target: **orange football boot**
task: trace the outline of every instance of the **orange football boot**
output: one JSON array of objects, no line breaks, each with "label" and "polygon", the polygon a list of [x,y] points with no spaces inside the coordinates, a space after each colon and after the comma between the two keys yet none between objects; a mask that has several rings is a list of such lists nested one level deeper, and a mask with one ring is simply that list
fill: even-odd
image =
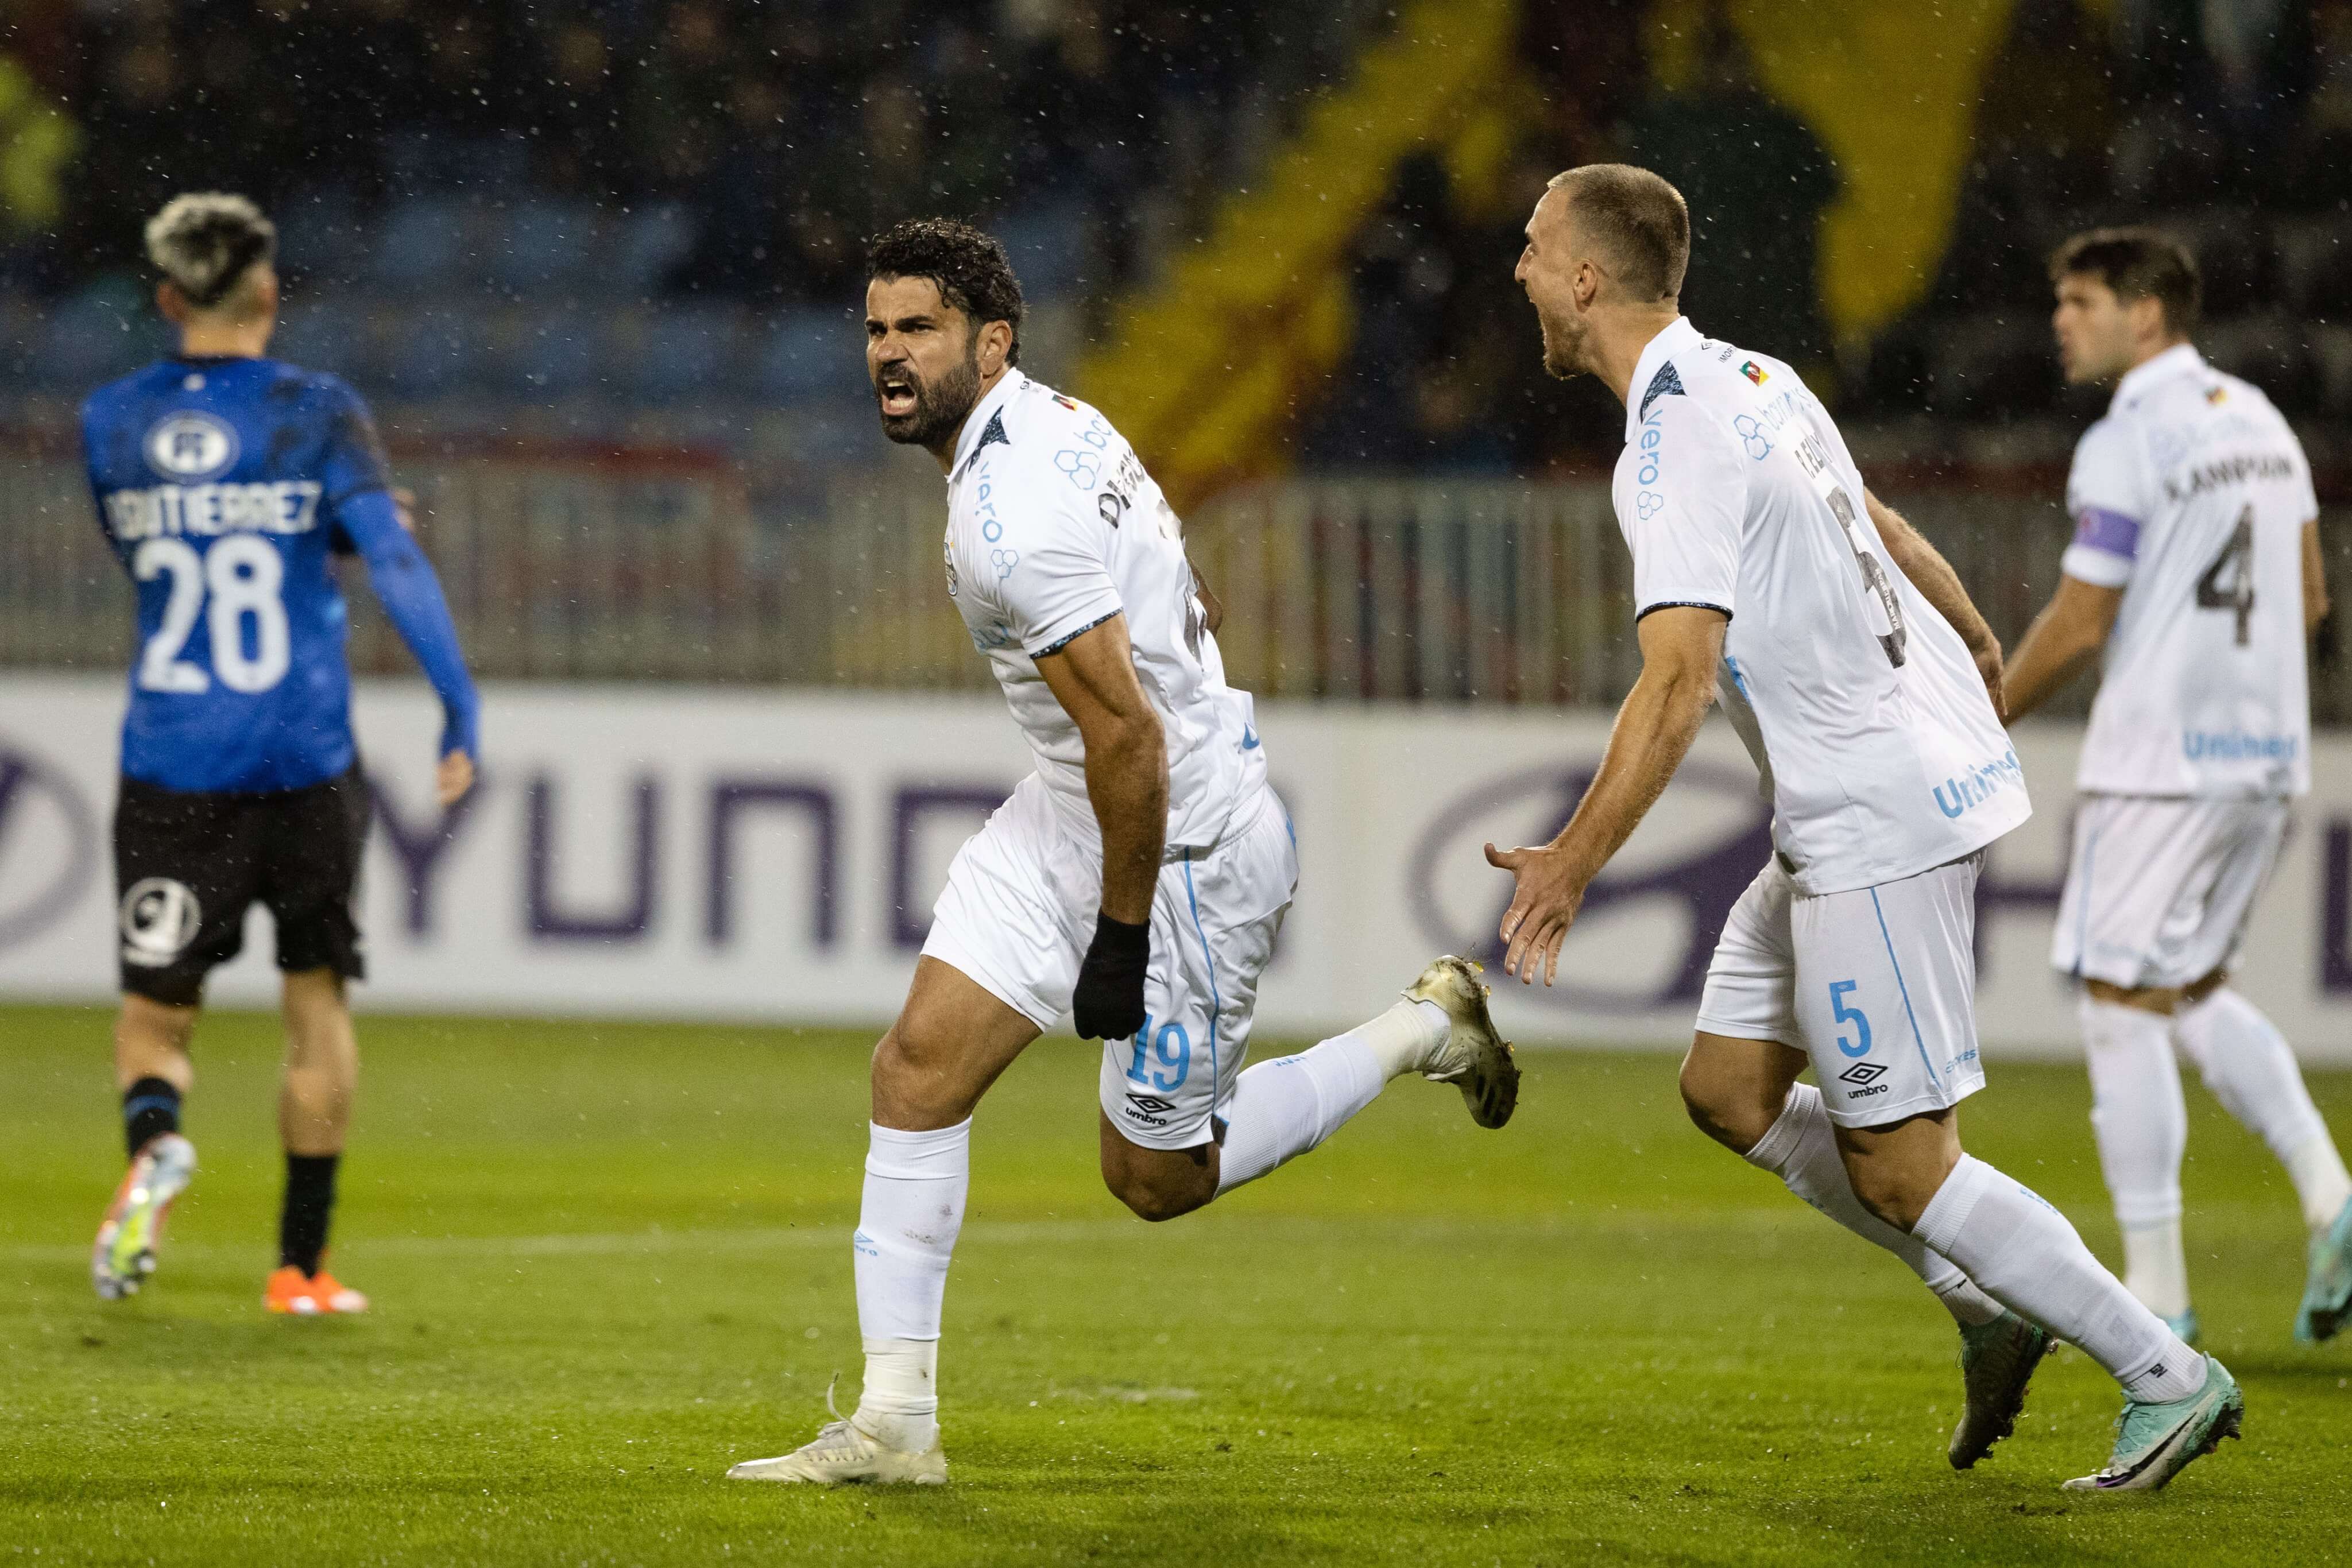
[{"label": "orange football boot", "polygon": [[322,1267],[308,1278],[294,1265],[282,1265],[268,1277],[264,1300],[265,1307],[273,1313],[307,1316],[362,1313],[369,1309],[369,1300],[364,1294],[341,1284]]},{"label": "orange football boot", "polygon": [[273,1271],[268,1279],[264,1299],[265,1307],[272,1313],[307,1316],[330,1314],[333,1309],[320,1300],[310,1280],[293,1265],[284,1265]]},{"label": "orange football boot", "polygon": [[354,1314],[365,1312],[371,1303],[363,1293],[343,1285],[327,1271],[322,1260],[320,1269],[310,1278],[309,1283],[314,1300],[319,1302],[322,1310],[337,1314]]}]

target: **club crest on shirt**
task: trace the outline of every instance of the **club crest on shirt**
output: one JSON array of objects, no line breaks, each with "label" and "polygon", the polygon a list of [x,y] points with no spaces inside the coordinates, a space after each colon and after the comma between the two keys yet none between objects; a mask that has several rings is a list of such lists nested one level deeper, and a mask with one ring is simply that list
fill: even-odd
[{"label": "club crest on shirt", "polygon": [[184,409],[166,415],[151,427],[142,445],[149,466],[164,477],[187,482],[199,482],[217,477],[234,466],[239,455],[239,442],[234,427],[209,413]]}]

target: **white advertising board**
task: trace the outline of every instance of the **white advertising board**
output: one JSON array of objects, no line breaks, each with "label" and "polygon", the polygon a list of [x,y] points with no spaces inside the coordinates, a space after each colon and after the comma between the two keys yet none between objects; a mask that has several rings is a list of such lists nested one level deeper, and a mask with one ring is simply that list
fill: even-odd
[{"label": "white advertising board", "polygon": [[[953,851],[1027,767],[1027,752],[995,697],[506,684],[486,690],[484,779],[475,799],[446,821],[429,802],[436,711],[421,684],[366,683],[356,700],[363,749],[379,803],[362,893],[371,974],[362,1005],[381,1009],[881,1025],[896,1010]],[[1261,998],[1265,1038],[1315,1038],[1376,1012],[1436,951],[1486,952],[1510,884],[1483,862],[1481,844],[1538,841],[1563,821],[1606,742],[1607,716],[1265,703],[1259,725],[1302,846],[1303,886]],[[1659,806],[1589,898],[1553,992],[1497,983],[1506,1031],[1528,1043],[1685,1043],[1708,952],[1724,912],[1766,856],[1766,823],[1745,754],[1717,721]],[[122,696],[119,680],[12,675],[0,687],[0,997],[99,1000],[113,994],[116,920],[108,840]],[[2316,795],[2305,804],[2278,876],[2258,908],[2240,973],[2308,1060],[2352,1060],[2352,742],[2331,737],[2315,747]],[[1995,1053],[2074,1051],[2072,992],[2046,964],[2069,819],[2074,727],[2025,726],[2016,735],[2039,814],[1991,852],[1980,904],[1981,1030]],[[267,914],[255,911],[245,956],[215,977],[211,1000],[263,1004],[275,996]]]}]

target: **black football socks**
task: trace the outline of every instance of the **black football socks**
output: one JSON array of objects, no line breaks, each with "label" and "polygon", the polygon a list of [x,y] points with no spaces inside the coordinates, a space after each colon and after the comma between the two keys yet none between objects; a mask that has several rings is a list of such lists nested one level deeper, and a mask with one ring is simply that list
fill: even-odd
[{"label": "black football socks", "polygon": [[180,1091],[167,1081],[152,1076],[139,1079],[123,1093],[122,1105],[128,1155],[135,1158],[143,1145],[158,1134],[178,1131],[182,1098]]},{"label": "black football socks", "polygon": [[287,1154],[287,1176],[280,1225],[280,1265],[296,1267],[306,1278],[316,1274],[326,1243],[334,1199],[340,1155],[308,1155]]}]

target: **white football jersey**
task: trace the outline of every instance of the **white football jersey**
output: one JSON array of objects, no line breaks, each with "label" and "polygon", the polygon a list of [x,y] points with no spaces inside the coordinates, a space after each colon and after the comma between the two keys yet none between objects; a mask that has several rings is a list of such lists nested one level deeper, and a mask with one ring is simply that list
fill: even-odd
[{"label": "white football jersey", "polygon": [[966,418],[950,474],[945,554],[948,587],[976,648],[986,654],[1063,817],[1083,840],[1099,837],[1087,789],[1081,734],[1041,676],[1035,662],[1115,615],[1125,614],[1138,677],[1164,726],[1170,773],[1168,849],[1205,848],[1218,841],[1236,803],[1265,780],[1265,767],[1250,695],[1229,687],[1195,591],[1178,518],[1128,444],[1097,411],[1010,369]]},{"label": "white football jersey", "polygon": [[1903,879],[1973,852],[2031,814],[2021,769],[1963,640],[1895,566],[1865,510],[1862,478],[1828,413],[1786,363],[1707,339],[1681,318],[1645,347],[1630,386],[1624,450],[1614,474],[1614,506],[1633,558],[1636,616],[1679,604],[1716,607],[1728,615],[1720,700],[1760,770],[1777,847],[1801,894],[1839,893]]},{"label": "white football jersey", "polygon": [[2095,585],[2124,589],[2077,772],[2084,791],[2146,796],[2229,797],[2301,795],[2309,789],[2309,724],[2302,575],[2302,530],[2318,511],[2306,457],[2287,423],[2258,388],[2212,369],[2186,343],[2156,356],[2122,377],[2108,413],[2081,438],[2067,485],[2067,507],[2076,530],[2063,562],[2065,574]]}]

